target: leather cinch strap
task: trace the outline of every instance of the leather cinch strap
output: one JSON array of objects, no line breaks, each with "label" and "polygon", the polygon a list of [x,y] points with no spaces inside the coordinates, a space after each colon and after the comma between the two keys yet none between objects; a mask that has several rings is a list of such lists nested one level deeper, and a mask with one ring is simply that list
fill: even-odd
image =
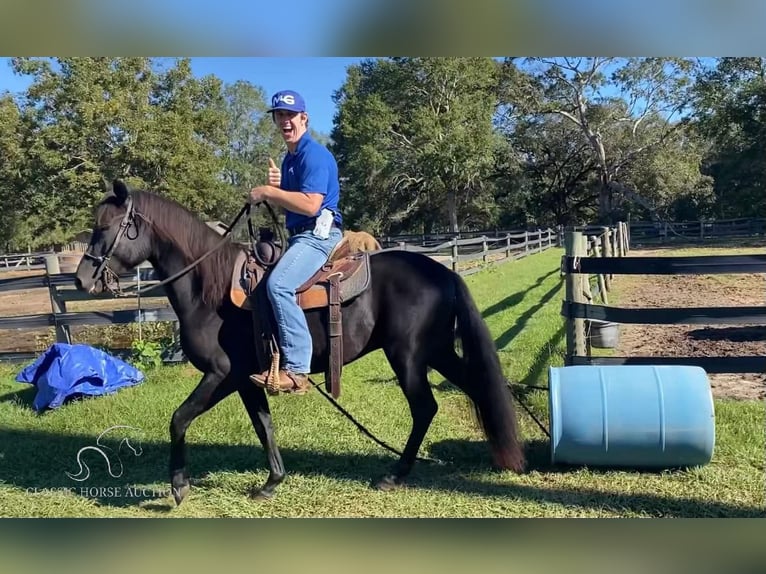
[{"label": "leather cinch strap", "polygon": [[327,278],[329,282],[329,291],[328,295],[329,305],[328,330],[330,351],[325,386],[326,390],[331,393],[334,398],[338,398],[340,394],[340,380],[343,362],[342,351],[342,334],[340,288],[339,284],[341,275],[339,272],[331,275]]}]

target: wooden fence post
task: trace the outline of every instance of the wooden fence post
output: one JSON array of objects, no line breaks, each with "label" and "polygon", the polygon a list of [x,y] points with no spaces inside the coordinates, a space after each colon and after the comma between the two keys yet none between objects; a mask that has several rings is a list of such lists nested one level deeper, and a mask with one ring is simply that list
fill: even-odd
[{"label": "wooden fence post", "polygon": [[506,259],[511,257],[511,237],[510,233],[506,233],[506,242],[505,255]]},{"label": "wooden fence post", "polygon": [[[601,248],[601,253],[603,257],[612,257],[612,245],[609,239],[610,228],[606,227],[600,228],[601,232],[600,238]],[[603,274],[604,279],[605,287],[607,291],[611,290],[611,282],[612,276],[608,274]]]},{"label": "wooden fence post", "polygon": [[630,247],[630,231],[628,222],[623,222],[623,250],[622,252],[623,256],[629,255]]},{"label": "wooden fence post", "polygon": [[[593,298],[590,281],[590,274],[583,274],[583,291],[586,298],[586,302],[591,303],[593,302]],[[583,235],[582,240],[582,247],[583,257],[587,257],[593,255],[589,251],[589,240],[587,235]]]},{"label": "wooden fence post", "polygon": [[487,263],[488,250],[488,246],[487,237],[484,235],[482,235],[482,260],[483,264]]},{"label": "wooden fence post", "polygon": [[[586,341],[584,319],[566,318],[566,364],[571,366],[571,357],[576,356],[585,356],[586,350]],[[585,299],[583,284],[583,274],[567,272],[565,280],[565,293],[566,301],[584,303]],[[583,236],[582,232],[569,231],[564,234],[565,255],[583,258]]]},{"label": "wooden fence post", "polygon": [[524,249],[525,251],[524,256],[527,256],[529,253],[529,233],[526,229],[524,232]]},{"label": "wooden fence post", "polygon": [[[66,312],[66,303],[60,296],[55,286],[50,280],[50,276],[60,274],[60,267],[57,253],[45,255],[46,280],[47,279],[52,312],[55,315]],[[71,336],[69,326],[56,323],[55,325],[56,339],[57,342],[71,344]]]},{"label": "wooden fence post", "polygon": [[452,270],[457,273],[458,270],[458,241],[457,237],[453,237],[451,242],[452,258]]},{"label": "wooden fence post", "polygon": [[[602,301],[604,305],[608,305],[608,296],[607,294],[608,290],[606,286],[605,274],[597,274],[597,282],[600,295]],[[603,251],[599,239],[595,237],[592,238],[593,248],[593,256],[598,257],[603,256]]]}]

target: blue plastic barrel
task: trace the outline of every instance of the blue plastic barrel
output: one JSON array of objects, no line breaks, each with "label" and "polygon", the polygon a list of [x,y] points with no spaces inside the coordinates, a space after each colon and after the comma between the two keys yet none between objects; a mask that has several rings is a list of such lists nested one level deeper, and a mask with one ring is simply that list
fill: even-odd
[{"label": "blue plastic barrel", "polygon": [[684,467],[701,466],[711,461],[715,440],[715,420],[712,394],[707,374],[702,368],[691,366],[573,366],[549,368],[549,407],[552,463],[560,463],[591,466],[637,467]]}]

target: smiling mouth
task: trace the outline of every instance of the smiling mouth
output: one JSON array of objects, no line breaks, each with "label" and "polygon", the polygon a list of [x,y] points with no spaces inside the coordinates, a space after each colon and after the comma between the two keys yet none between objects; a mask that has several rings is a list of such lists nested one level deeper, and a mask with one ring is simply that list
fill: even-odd
[{"label": "smiling mouth", "polygon": [[294,131],[292,127],[293,126],[285,126],[283,127],[282,128],[282,133],[284,137],[288,137],[292,135]]}]

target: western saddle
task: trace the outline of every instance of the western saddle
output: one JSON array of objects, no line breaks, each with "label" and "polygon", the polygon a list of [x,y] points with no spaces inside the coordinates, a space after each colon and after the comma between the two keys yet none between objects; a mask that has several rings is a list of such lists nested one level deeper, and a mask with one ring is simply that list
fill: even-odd
[{"label": "western saddle", "polygon": [[[342,321],[341,305],[356,298],[370,286],[369,256],[371,251],[381,250],[380,244],[368,233],[346,231],[343,238],[333,250],[325,263],[313,276],[296,290],[296,298],[299,305],[304,311],[312,309],[328,308],[328,324],[329,353],[328,364],[325,374],[325,387],[336,399],[340,394],[340,381],[343,364]],[[281,255],[279,248],[271,241],[269,232],[262,229],[260,240],[250,248],[239,253],[232,272],[230,298],[237,307],[252,311],[256,333],[256,345],[262,365],[271,364],[271,370],[274,374],[279,368],[279,354],[273,333],[271,309],[263,287],[257,288]]]}]

